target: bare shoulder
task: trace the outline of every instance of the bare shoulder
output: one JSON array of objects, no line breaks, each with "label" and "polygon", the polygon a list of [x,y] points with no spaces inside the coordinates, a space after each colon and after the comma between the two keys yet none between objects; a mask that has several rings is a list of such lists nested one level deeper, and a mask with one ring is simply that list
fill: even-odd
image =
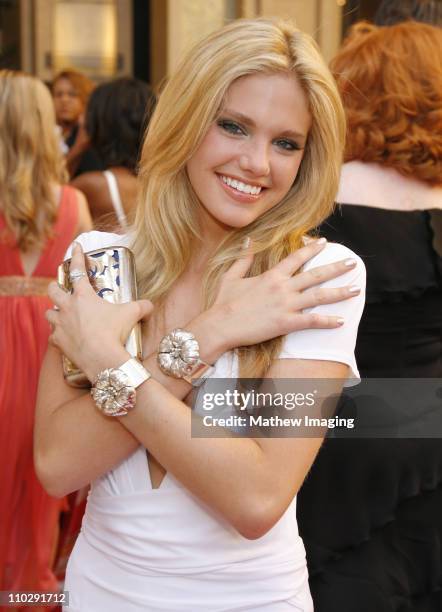
[{"label": "bare shoulder", "polygon": [[86,197],[82,191],[77,188],[74,187],[73,189],[79,208],[83,208],[87,207],[87,201]]},{"label": "bare shoulder", "polygon": [[90,231],[93,227],[93,225],[87,199],[83,192],[76,188],[74,188],[76,198],[78,205],[78,219],[76,231],[76,235],[81,233]]},{"label": "bare shoulder", "polygon": [[88,197],[88,194],[93,194],[102,189],[105,184],[105,179],[102,172],[94,171],[90,172],[83,173],[73,179],[70,183],[73,187],[81,191]]},{"label": "bare shoulder", "polygon": [[95,171],[82,174],[75,178],[71,183],[72,186],[82,191],[86,197],[88,202],[91,215],[94,220],[100,219],[102,216],[113,212],[113,207],[109,191],[105,177],[102,172]]}]

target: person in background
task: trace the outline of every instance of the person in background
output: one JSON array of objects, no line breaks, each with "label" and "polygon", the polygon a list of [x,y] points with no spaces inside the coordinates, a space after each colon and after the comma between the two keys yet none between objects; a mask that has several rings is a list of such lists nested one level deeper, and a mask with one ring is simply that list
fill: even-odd
[{"label": "person in background", "polygon": [[[410,21],[392,26],[378,27],[368,23],[356,24],[331,64],[343,100],[347,119],[347,141],[335,213],[320,226],[321,234],[354,250],[362,257],[367,269],[367,296],[356,345],[356,358],[363,378],[442,378],[442,33],[438,27]],[[317,612],[359,612],[412,610],[441,611],[442,517],[442,445],[440,439],[327,440],[299,496],[298,516],[310,563],[312,592]],[[371,409],[382,409],[379,403]]]},{"label": "person in background", "polygon": [[58,266],[68,245],[76,235],[91,228],[91,219],[84,196],[79,191],[63,184],[67,177],[59,145],[51,96],[45,85],[35,77],[3,69],[0,73],[0,352],[2,359],[0,375],[0,591],[57,591],[57,583],[51,568],[57,540],[58,520],[64,501],[49,496],[37,480],[34,469],[32,436],[38,376],[50,332],[44,313],[51,303],[47,295],[48,284],[56,277]]},{"label": "person in background", "polygon": [[137,189],[136,167],[143,133],[148,124],[156,102],[156,97],[149,85],[139,80],[125,77],[103,84],[95,89],[91,96],[87,107],[85,126],[92,146],[102,160],[106,171],[85,173],[73,180],[72,184],[83,192],[87,198],[95,225],[102,229],[116,229],[125,230],[128,225],[128,219],[132,218],[136,201]]},{"label": "person in background", "polygon": [[356,352],[363,376],[442,377],[442,301],[441,254],[436,248],[435,229],[442,206],[442,32],[434,26],[410,21],[383,28],[361,22],[355,27],[331,65],[343,98],[347,119],[347,143],[337,200],[339,207],[322,228],[330,239],[342,239],[363,256],[368,272],[367,303],[361,323]]},{"label": "person in background", "polygon": [[57,123],[61,130],[63,141],[65,145],[66,163],[70,176],[75,176],[84,172],[103,169],[103,165],[95,151],[91,148],[84,126],[84,113],[89,97],[95,86],[93,82],[82,73],[71,69],[58,72],[52,82],[52,93]]}]

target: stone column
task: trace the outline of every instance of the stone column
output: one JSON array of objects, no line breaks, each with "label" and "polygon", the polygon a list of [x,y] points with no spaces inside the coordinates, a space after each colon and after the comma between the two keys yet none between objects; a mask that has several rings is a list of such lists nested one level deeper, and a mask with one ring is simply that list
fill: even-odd
[{"label": "stone column", "polygon": [[319,45],[327,62],[335,54],[339,46],[341,38],[342,6],[335,0],[242,0],[242,16],[247,17],[255,17],[259,16],[268,17],[272,16],[290,19],[303,31],[310,34]]},{"label": "stone column", "polygon": [[186,50],[199,40],[214,30],[224,25],[225,15],[225,6],[223,0],[168,0],[168,38],[167,61],[169,75],[174,70],[183,54]]},{"label": "stone column", "polygon": [[152,35],[153,80],[156,84],[167,74],[171,73],[177,65],[183,53],[193,44],[212,31],[222,26],[233,12],[239,17],[253,18],[260,16],[268,17],[273,16],[290,19],[302,30],[313,36],[318,43],[327,62],[336,51],[340,43],[341,32],[342,9],[337,0],[237,0],[232,12],[232,0],[152,0]]}]

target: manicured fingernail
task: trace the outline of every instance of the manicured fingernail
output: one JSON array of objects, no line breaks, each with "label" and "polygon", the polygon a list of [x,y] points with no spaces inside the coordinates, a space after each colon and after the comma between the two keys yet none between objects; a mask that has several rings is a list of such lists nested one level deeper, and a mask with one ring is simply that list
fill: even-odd
[{"label": "manicured fingernail", "polygon": [[326,243],[327,241],[328,240],[324,237],[322,237],[316,241],[316,244],[322,245]]},{"label": "manicured fingernail", "polygon": [[343,325],[345,323],[345,319],[340,317],[341,318],[337,318],[336,322],[340,325]]},{"label": "manicured fingernail", "polygon": [[348,267],[351,267],[357,264],[356,259],[349,258],[344,261],[344,265]]},{"label": "manicured fingernail", "polygon": [[355,294],[359,293],[360,291],[360,287],[356,286],[350,286],[348,290],[350,293]]},{"label": "manicured fingernail", "polygon": [[250,246],[251,241],[250,237],[245,237],[242,243],[241,247],[244,251],[246,249]]}]

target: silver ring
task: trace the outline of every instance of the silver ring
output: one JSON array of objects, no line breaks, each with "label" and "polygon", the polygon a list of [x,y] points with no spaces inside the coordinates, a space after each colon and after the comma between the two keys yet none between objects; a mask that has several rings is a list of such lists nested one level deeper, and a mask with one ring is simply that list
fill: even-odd
[{"label": "silver ring", "polygon": [[58,311],[61,309],[56,305],[54,305],[53,308],[54,311]]},{"label": "silver ring", "polygon": [[87,276],[86,272],[82,271],[78,269],[74,269],[70,271],[69,275],[69,279],[71,283],[75,283],[77,281],[81,278]]}]

